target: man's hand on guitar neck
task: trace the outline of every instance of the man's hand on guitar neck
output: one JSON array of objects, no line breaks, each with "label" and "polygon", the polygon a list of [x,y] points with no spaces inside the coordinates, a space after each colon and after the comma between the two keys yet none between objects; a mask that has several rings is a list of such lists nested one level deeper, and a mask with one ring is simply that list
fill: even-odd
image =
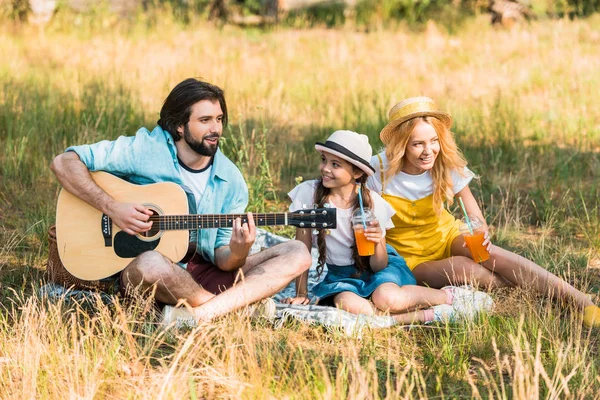
[{"label": "man's hand on guitar neck", "polygon": [[252,212],[247,214],[248,223],[242,223],[240,218],[236,218],[233,223],[232,230],[232,234],[229,245],[232,256],[238,259],[244,259],[248,256],[250,249],[256,238],[256,228]]},{"label": "man's hand on guitar neck", "polygon": [[152,221],[149,222],[149,217],[154,213],[142,205],[131,203],[125,203],[114,201],[107,205],[107,209],[110,211],[106,213],[118,227],[125,232],[131,235],[148,231],[152,226]]},{"label": "man's hand on guitar neck", "polygon": [[215,255],[216,265],[221,269],[227,271],[232,271],[242,267],[245,263],[251,247],[255,240],[256,236],[256,228],[252,213],[247,213],[248,222],[243,224],[240,218],[234,219],[232,226],[232,234],[229,245],[215,249]]}]

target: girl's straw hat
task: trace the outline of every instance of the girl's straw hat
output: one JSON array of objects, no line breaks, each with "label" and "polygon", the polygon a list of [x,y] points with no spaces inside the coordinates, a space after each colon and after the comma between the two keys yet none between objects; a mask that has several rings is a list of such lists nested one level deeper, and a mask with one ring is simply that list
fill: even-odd
[{"label": "girl's straw hat", "polygon": [[325,143],[316,142],[315,147],[316,151],[324,151],[337,156],[345,160],[359,168],[369,176],[373,175],[375,170],[370,164],[370,160],[372,156],[372,149],[366,135],[346,130],[339,130],[332,133]]},{"label": "girl's straw hat", "polygon": [[441,120],[448,129],[452,126],[452,117],[447,113],[438,110],[433,100],[428,97],[413,97],[402,101],[394,106],[389,113],[389,123],[384,127],[380,133],[380,138],[383,143],[387,145],[390,141],[394,131],[398,126],[404,122],[417,117],[430,116]]}]

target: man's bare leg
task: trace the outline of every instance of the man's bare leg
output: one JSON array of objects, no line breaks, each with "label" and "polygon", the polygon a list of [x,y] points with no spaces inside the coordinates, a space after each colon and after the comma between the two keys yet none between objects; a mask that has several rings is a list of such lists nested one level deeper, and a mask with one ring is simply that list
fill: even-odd
[{"label": "man's bare leg", "polygon": [[194,307],[203,304],[212,299],[215,295],[202,288],[192,277],[188,272],[158,252],[150,251],[142,254],[134,259],[123,271],[121,275],[121,283],[125,285],[126,290],[131,290],[136,289],[147,290],[155,286],[155,298],[159,301],[168,304],[176,304],[183,299],[189,306]]},{"label": "man's bare leg", "polygon": [[146,252],[137,257],[121,274],[121,279],[127,290],[138,288],[144,290],[156,287],[155,298],[164,303],[174,305],[183,300],[191,307],[195,307],[194,311],[197,319],[208,320],[225,314],[270,296],[279,291],[295,278],[310,267],[312,260],[304,244],[298,241],[292,240],[270,248],[248,257],[238,276],[238,280],[233,287],[216,296],[202,288],[191,276],[188,272],[157,252]]},{"label": "man's bare leg", "polygon": [[248,257],[238,276],[238,280],[234,286],[219,294],[200,306],[194,308],[194,314],[198,320],[209,320],[223,315],[270,296],[276,293],[309,268],[312,261],[311,257],[305,245],[301,241],[291,240],[267,249]]}]

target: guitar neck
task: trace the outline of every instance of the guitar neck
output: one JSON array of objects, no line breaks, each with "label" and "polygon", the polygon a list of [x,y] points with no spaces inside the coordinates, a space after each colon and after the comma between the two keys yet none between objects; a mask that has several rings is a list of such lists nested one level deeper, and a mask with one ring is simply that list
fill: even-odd
[{"label": "guitar neck", "polygon": [[[149,218],[156,225],[158,222],[158,229],[163,230],[193,230],[215,228],[231,228],[235,219],[240,218],[242,223],[247,222],[247,214],[202,214],[200,215],[154,215]],[[253,213],[254,221],[256,226],[265,226],[288,225],[288,213]]]}]

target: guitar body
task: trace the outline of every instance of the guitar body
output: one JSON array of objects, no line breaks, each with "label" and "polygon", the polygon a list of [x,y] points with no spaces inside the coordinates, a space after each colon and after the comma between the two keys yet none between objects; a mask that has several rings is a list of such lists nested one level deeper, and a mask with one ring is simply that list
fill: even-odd
[{"label": "guitar body", "polygon": [[[153,228],[148,237],[125,234],[99,211],[82,200],[63,189],[59,194],[57,207],[56,224],[58,252],[62,263],[71,274],[80,279],[87,280],[99,280],[110,276],[121,271],[138,255],[149,250],[157,251],[175,262],[182,260],[188,255],[190,234],[189,230],[171,230],[159,231]],[[159,215],[180,215],[189,213],[187,196],[181,187],[174,183],[167,182],[145,185],[134,185],[105,172],[92,172],[92,177],[97,184],[117,201],[142,204]],[[110,224],[111,235],[103,235],[103,227],[106,223]]]},{"label": "guitar body", "polygon": [[[236,219],[247,222],[247,214],[189,214],[188,199],[183,189],[177,184],[168,182],[143,185],[132,184],[105,172],[94,172],[90,174],[95,183],[119,202],[142,204],[153,212],[151,217],[153,224],[151,230],[142,234],[130,235],[122,231],[106,215],[64,189],[59,193],[56,218],[56,232],[58,252],[61,261],[67,271],[81,280],[94,281],[109,277],[123,270],[139,255],[147,251],[157,251],[175,262],[182,261],[186,262],[193,256],[196,247],[195,239],[190,244],[190,232],[194,233],[200,229],[231,228]],[[314,208],[285,213],[253,213],[256,226],[294,225],[301,228],[318,229],[336,229],[336,208]]]}]

